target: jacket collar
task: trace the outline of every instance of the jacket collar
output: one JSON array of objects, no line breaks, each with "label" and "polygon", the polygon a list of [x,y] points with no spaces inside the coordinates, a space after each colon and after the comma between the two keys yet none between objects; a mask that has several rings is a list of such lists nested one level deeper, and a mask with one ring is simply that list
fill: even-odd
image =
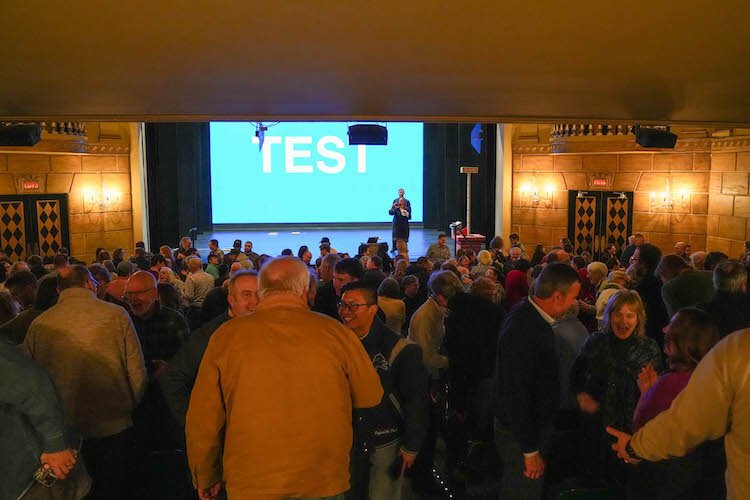
[{"label": "jacket collar", "polygon": [[76,288],[71,288],[61,291],[57,302],[59,303],[72,298],[84,298],[93,300],[97,300],[95,294],[87,288],[74,287]]},{"label": "jacket collar", "polygon": [[259,311],[267,309],[284,308],[304,309],[309,310],[308,304],[298,296],[291,294],[282,293],[268,296],[262,299],[257,306],[256,311]]}]

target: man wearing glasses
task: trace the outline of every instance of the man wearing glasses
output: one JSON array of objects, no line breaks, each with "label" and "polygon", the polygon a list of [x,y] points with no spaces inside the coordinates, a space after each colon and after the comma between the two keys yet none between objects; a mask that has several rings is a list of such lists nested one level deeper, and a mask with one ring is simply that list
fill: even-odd
[{"label": "man wearing glasses", "polygon": [[355,439],[351,465],[352,487],[347,496],[352,499],[369,499],[401,498],[404,472],[412,466],[426,434],[429,422],[428,373],[423,365],[421,348],[390,329],[376,317],[378,310],[376,292],[365,283],[352,283],[345,286],[338,310],[344,324],[353,330],[360,339],[380,378],[385,393],[378,407],[355,412]]},{"label": "man wearing glasses", "polygon": [[60,294],[57,304],[40,315],[32,324],[23,345],[23,349],[48,371],[61,396],[66,422],[83,437],[82,455],[94,483],[91,495],[96,498],[126,499],[138,497],[133,491],[136,462],[135,432],[131,415],[145,391],[147,378],[141,347],[129,316],[122,307],[97,299],[95,294],[96,283],[85,266],[75,265],[60,270],[57,277]]}]

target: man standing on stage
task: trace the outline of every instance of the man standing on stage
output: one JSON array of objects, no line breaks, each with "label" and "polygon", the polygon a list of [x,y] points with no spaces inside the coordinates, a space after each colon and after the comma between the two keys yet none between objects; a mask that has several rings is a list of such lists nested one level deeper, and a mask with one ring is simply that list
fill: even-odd
[{"label": "man standing on stage", "polygon": [[398,197],[393,202],[389,214],[393,216],[392,237],[393,243],[392,250],[396,250],[396,240],[402,240],[408,242],[409,236],[409,221],[411,218],[411,208],[410,201],[404,197],[405,192],[403,188],[398,189]]}]

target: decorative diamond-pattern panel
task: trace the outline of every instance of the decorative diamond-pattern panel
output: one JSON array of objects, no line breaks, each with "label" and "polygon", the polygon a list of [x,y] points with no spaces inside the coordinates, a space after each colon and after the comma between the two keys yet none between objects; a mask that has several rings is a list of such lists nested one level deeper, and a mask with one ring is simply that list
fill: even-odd
[{"label": "decorative diamond-pattern panel", "polygon": [[624,249],[627,243],[628,231],[629,233],[628,222],[629,200],[625,198],[608,198],[606,220],[606,228],[607,244],[613,243],[617,246],[618,250]]},{"label": "decorative diamond-pattern panel", "polygon": [[62,245],[62,232],[60,208],[60,204],[59,200],[37,200],[36,204],[37,214],[38,237],[39,251],[41,256],[55,255],[57,251]]},{"label": "decorative diamond-pattern panel", "polygon": [[26,243],[24,211],[24,205],[22,200],[16,201],[0,201],[0,248],[12,261],[26,258]]},{"label": "decorative diamond-pattern panel", "polygon": [[592,197],[584,197],[582,198],[576,198],[576,208],[574,226],[574,245],[576,254],[580,254],[584,251],[592,251],[595,236],[596,222],[596,198]]}]

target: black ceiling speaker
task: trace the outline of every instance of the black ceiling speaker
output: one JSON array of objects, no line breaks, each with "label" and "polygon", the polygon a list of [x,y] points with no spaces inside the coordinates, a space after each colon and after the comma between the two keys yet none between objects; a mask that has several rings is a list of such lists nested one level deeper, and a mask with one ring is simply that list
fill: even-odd
[{"label": "black ceiling speaker", "polygon": [[0,124],[0,146],[35,146],[41,139],[41,124]]},{"label": "black ceiling speaker", "polygon": [[373,124],[359,124],[349,126],[348,131],[349,145],[387,145],[388,137],[387,128],[384,126]]},{"label": "black ceiling speaker", "polygon": [[635,131],[635,142],[645,148],[674,148],[676,143],[677,138],[676,134],[672,133],[667,129],[637,127]]}]

